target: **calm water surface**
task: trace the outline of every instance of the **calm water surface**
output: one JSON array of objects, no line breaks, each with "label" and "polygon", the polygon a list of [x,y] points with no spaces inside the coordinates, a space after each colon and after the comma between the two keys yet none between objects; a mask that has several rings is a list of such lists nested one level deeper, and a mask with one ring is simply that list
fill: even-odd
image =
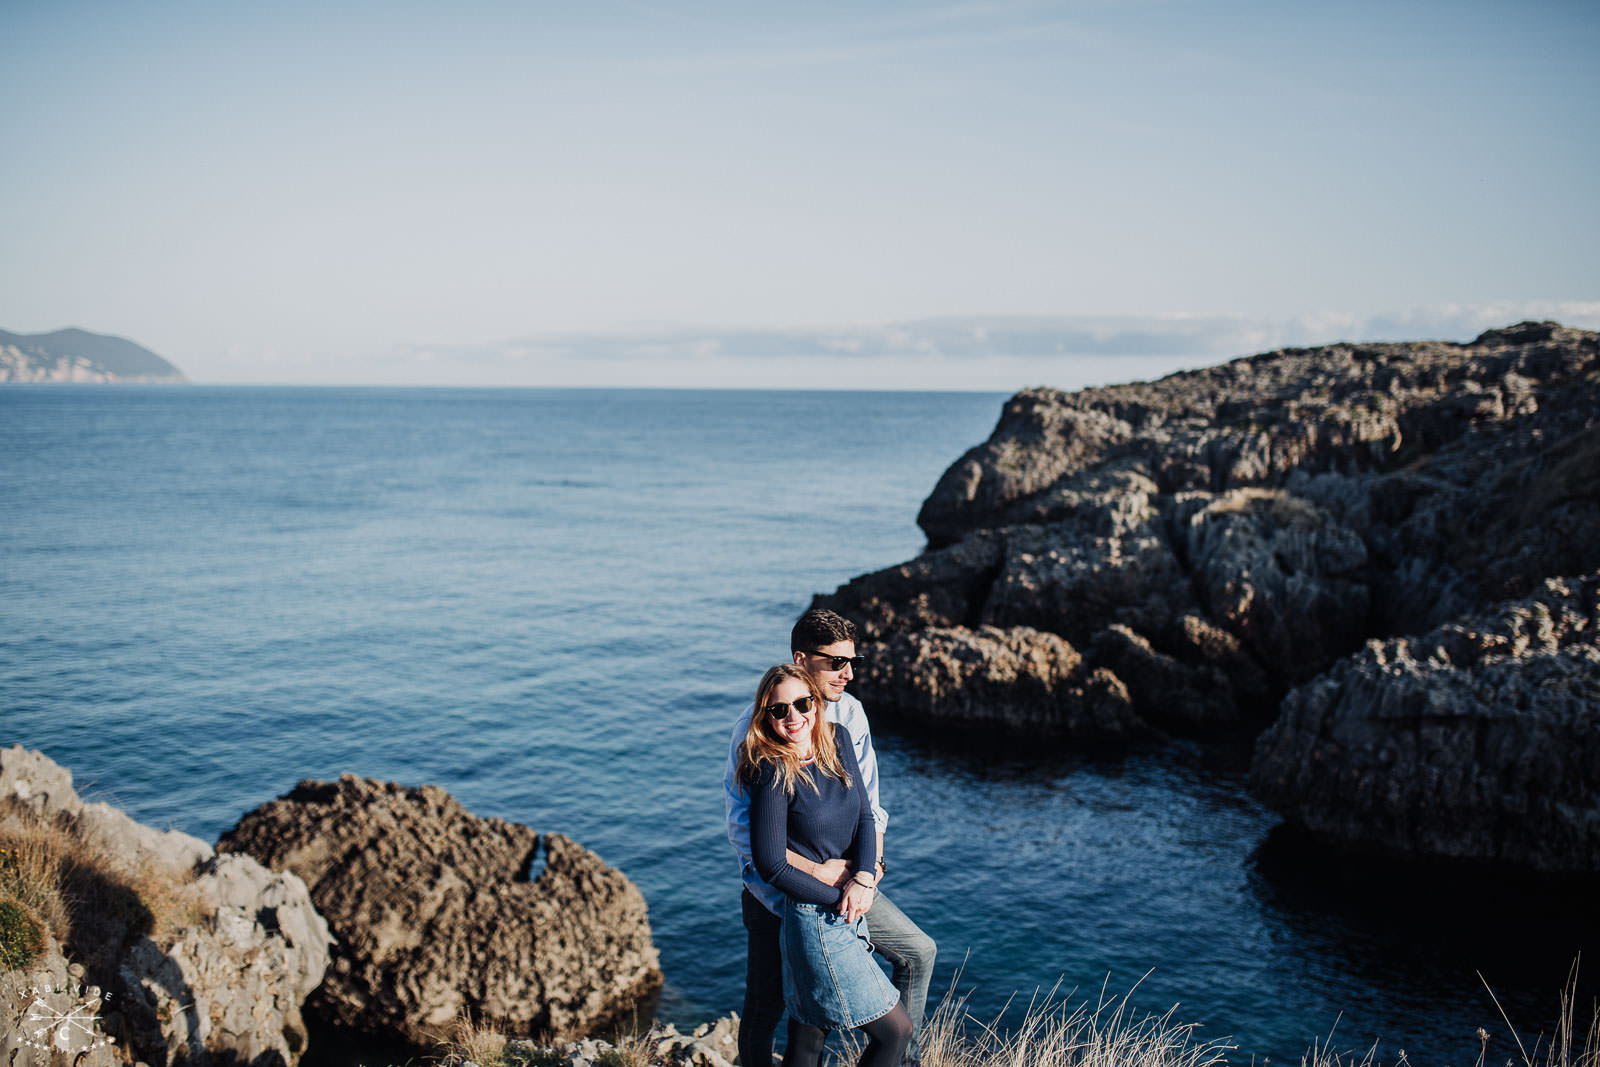
[{"label": "calm water surface", "polygon": [[[1000,395],[527,390],[19,387],[0,391],[0,743],[37,747],[74,770],[81,791],[212,841],[245,812],[306,779],[355,774],[445,786],[472,810],[570,834],[632,877],[646,894],[667,980],[660,1015],[691,1024],[738,1008],[743,991],[737,872],[720,823],[719,777],[728,728],[766,665],[787,658],[787,627],[813,594],[920,551],[915,512],[945,466],[992,429]],[[1522,1026],[1543,1024],[1575,951],[1594,936],[1592,910],[1563,896],[1461,878],[1442,887],[1395,871],[1260,850],[1276,820],[1243,790],[1244,754],[1190,746],[1109,759],[1018,744],[985,753],[883,723],[877,730],[893,875],[886,888],[941,944],[935,991],[954,986],[985,1020],[1037,989],[1123,992],[1240,1046],[1235,1061],[1296,1061],[1315,1039],[1420,1064],[1472,1064],[1479,1024],[1503,1034],[1479,970]]]}]

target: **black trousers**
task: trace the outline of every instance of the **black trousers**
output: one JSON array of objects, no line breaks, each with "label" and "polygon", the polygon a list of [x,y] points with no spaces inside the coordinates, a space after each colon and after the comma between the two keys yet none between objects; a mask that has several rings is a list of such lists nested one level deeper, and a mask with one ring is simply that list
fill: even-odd
[{"label": "black trousers", "polygon": [[741,1067],[768,1067],[772,1062],[776,1030],[785,1010],[782,979],[782,959],[780,941],[781,919],[765,908],[746,888],[741,895],[741,911],[747,934],[747,963],[746,992],[738,1040]]}]

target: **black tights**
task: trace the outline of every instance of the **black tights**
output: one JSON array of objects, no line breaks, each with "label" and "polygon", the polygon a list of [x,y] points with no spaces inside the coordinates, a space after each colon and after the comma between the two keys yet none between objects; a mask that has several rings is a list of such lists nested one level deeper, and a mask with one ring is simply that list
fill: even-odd
[{"label": "black tights", "polygon": [[[857,1067],[898,1067],[912,1035],[911,1023],[903,1005],[897,1003],[891,1011],[858,1029],[868,1037],[868,1044],[857,1063]],[[786,1050],[782,1063],[783,1067],[819,1067],[827,1031],[798,1022],[791,1018],[788,1025]]]}]

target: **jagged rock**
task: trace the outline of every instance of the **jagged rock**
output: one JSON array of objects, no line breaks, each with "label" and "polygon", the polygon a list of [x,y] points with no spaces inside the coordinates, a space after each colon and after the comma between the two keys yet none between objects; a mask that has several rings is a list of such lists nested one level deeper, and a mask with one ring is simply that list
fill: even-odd
[{"label": "jagged rock", "polygon": [[[122,984],[137,1011],[125,1006],[124,1015],[160,1021],[168,1055],[175,1063],[240,1062],[264,1067],[295,1062],[306,1048],[307,1034],[300,1007],[321,981],[329,962],[329,928],[312,906],[304,883],[292,873],[270,871],[249,856],[216,855],[200,864],[192,898],[207,922],[185,927],[166,945],[143,936],[126,949],[121,968]],[[182,991],[230,990],[234,995],[179,996]]]},{"label": "jagged rock", "polygon": [[1258,738],[1251,774],[1253,788],[1291,823],[1342,844],[1412,856],[1505,862],[1550,872],[1600,875],[1600,577],[1592,573],[1579,579],[1549,579],[1536,594],[1418,636],[1377,641],[1286,696],[1280,718]]},{"label": "jagged rock", "polygon": [[1060,403],[1061,394],[1047,389],[1026,389],[1005,405],[999,430],[985,444],[975,447],[947,470],[919,513],[918,521],[934,546],[949,544],[973,529],[994,524],[988,521],[1015,501],[1026,499],[1050,488],[1062,476],[1087,466],[1086,461],[1129,439],[1133,428],[1115,415],[1095,406]]},{"label": "jagged rock", "polygon": [[[1335,686],[1344,725],[1325,734],[1349,744],[1361,698],[1400,702],[1394,678],[1366,677],[1364,643],[1431,631],[1540,590],[1547,578],[1600,571],[1600,334],[1544,322],[1485,332],[1471,343],[1341,344],[1268,353],[1150,382],[1064,392],[1030,388],[1008,401],[991,436],[947,469],[918,515],[930,546],[916,560],[859,578],[813,601],[856,619],[871,667],[856,684],[876,715],[921,714],[1037,730],[1046,673],[1014,669],[1003,651],[994,671],[961,657],[992,653],[981,627],[1057,636],[1074,650],[1073,678],[1097,678],[1112,722],[1135,722],[1176,734],[1208,736],[1267,724],[1296,685],[1295,709],[1336,697],[1312,697]],[[1563,778],[1577,792],[1560,806],[1540,801],[1513,775],[1496,794],[1493,774],[1436,812],[1411,785],[1383,784],[1366,760],[1327,743],[1316,758],[1340,769],[1340,793],[1263,758],[1263,787],[1292,818],[1333,837],[1384,842],[1407,854],[1473,855],[1556,869],[1589,846],[1532,843],[1571,837],[1596,802],[1597,783],[1582,774]],[[1430,709],[1452,701],[1507,753],[1522,739],[1539,751],[1553,728],[1539,714],[1491,716],[1481,709],[1522,700],[1554,708],[1586,686],[1589,643],[1528,662],[1453,662],[1426,668]],[[1419,729],[1404,756],[1409,772],[1431,782],[1463,758],[1431,732]],[[1090,713],[1055,719],[1061,730],[1106,738],[1105,721]],[[1484,820],[1517,829],[1531,843],[1484,846]],[[1402,794],[1419,802],[1407,818],[1395,816]],[[1373,750],[1398,759],[1393,738]],[[1397,825],[1376,831],[1380,811]]]},{"label": "jagged rock", "polygon": [[1189,561],[1191,587],[1218,627],[1238,637],[1259,662],[1274,664],[1282,677],[1292,681],[1306,679],[1361,644],[1370,611],[1370,595],[1363,573],[1368,558],[1362,539],[1309,500],[1276,489],[1240,489],[1221,494],[1182,495],[1177,502],[1180,516],[1188,504],[1195,508],[1187,520],[1183,553]]},{"label": "jagged rock", "polygon": [[1158,733],[1134,712],[1124,688],[1106,672],[1085,670],[1083,657],[1061,637],[1023,627],[1006,629],[984,626],[975,631],[963,628],[931,629],[893,636],[882,648],[882,660],[868,675],[861,692],[874,706],[914,715],[918,720],[949,726],[995,726],[1097,740],[1124,740]]},{"label": "jagged rock", "polygon": [[832,595],[816,597],[816,606],[848,608],[864,641],[879,642],[894,634],[926,628],[978,625],[989,589],[997,577],[1007,552],[1005,531],[983,531],[949,548],[929,552],[908,563],[856,578]]},{"label": "jagged rock", "polygon": [[147,827],[105,803],[83,803],[72,786],[71,773],[43,755],[16,746],[0,751],[0,794],[21,810],[8,818],[41,820],[67,829],[95,871],[97,890],[114,914],[79,908],[69,945],[89,984],[105,991],[115,1024],[105,1027],[137,1056],[159,1064],[178,1059],[198,1067],[217,1062],[270,1067],[295,1063],[308,1039],[299,1007],[321,980],[328,963],[328,928],[315,910],[304,883],[291,874],[275,874],[248,857],[216,856],[207,844],[187,834]]},{"label": "jagged rock", "polygon": [[[655,1067],[731,1067],[737,1056],[738,1014],[731,1014],[711,1023],[701,1024],[686,1036],[671,1024],[657,1024],[643,1034],[624,1040],[630,1050],[639,1053],[638,1060]],[[543,1045],[527,1041],[508,1041],[502,1057],[509,1066],[560,1063],[567,1067],[594,1067],[604,1061],[614,1061],[619,1055],[618,1045],[590,1038],[556,1045]],[[622,1062],[637,1062],[632,1055],[621,1055]]]},{"label": "jagged rock", "polygon": [[0,971],[0,1063],[13,1067],[53,1067],[68,1062],[78,1067],[113,1067],[124,1062],[101,1021],[112,1009],[100,988],[84,982],[82,968],[70,964],[55,938],[46,933],[44,952],[34,964],[22,971]]},{"label": "jagged rock", "polygon": [[533,829],[498,819],[475,817],[437,786],[412,788],[346,775],[336,782],[307,782],[247,815],[219,841],[220,850],[251,854],[274,869],[292,871],[304,879],[338,939],[333,967],[308,1007],[338,1025],[374,1032],[395,1033],[416,1044],[432,1042],[463,1014],[514,1034],[586,1032],[624,1015],[660,985],[661,975],[641,893],[628,879],[561,834],[543,836],[544,869],[529,880],[541,843]]},{"label": "jagged rock", "polygon": [[[930,550],[914,561],[861,577],[814,601],[858,620],[864,652],[897,680],[917,665],[917,642],[899,639],[926,630],[1027,627],[1061,636],[1085,657],[1084,669],[1114,674],[1142,721],[1198,735],[1270,720],[1282,695],[1377,636],[1424,630],[1500,598],[1525,594],[1551,574],[1584,573],[1600,564],[1600,439],[1600,334],[1531,322],[1485,334],[1469,345],[1430,342],[1287,349],[1146,383],[1064,392],[1028,389],[1008,402],[990,439],[951,466],[922,509]],[[859,688],[875,694],[874,711],[914,690],[902,681],[885,686],[867,675]]]}]

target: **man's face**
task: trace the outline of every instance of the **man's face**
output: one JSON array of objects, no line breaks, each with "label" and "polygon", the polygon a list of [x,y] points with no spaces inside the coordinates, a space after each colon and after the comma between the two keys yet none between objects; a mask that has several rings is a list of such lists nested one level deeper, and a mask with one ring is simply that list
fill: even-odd
[{"label": "man's face", "polygon": [[833,664],[840,659],[849,660],[856,656],[854,641],[845,640],[807,650],[794,651],[794,662],[813,676],[819,682],[829,702],[837,701],[843,694],[847,684],[855,677],[851,666],[847,661],[835,670]]}]

